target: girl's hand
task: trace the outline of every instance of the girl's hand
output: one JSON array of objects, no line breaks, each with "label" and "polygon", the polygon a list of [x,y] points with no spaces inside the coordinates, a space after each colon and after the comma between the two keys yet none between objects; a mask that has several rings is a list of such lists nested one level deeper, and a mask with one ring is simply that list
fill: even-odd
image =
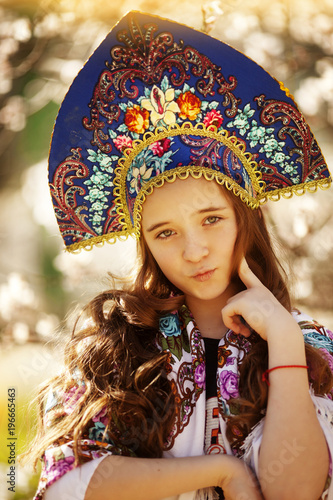
[{"label": "girl's hand", "polygon": [[237,294],[229,299],[226,305],[222,310],[223,321],[226,327],[246,337],[250,336],[252,332],[251,329],[255,330],[264,340],[268,340],[269,332],[278,325],[283,326],[296,328],[297,324],[289,313],[280,303],[275,297],[261,282],[249,267],[244,256],[239,267],[239,276],[247,289]]}]

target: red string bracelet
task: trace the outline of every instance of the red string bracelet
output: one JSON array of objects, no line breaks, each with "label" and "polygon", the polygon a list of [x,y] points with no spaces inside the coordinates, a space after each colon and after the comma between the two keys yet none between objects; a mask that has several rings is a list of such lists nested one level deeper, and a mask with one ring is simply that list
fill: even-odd
[{"label": "red string bracelet", "polygon": [[278,366],[265,370],[262,375],[262,381],[267,383],[267,385],[270,385],[268,374],[271,372],[277,369],[288,368],[303,368],[307,369],[310,368],[306,365],[280,365],[282,366]]}]

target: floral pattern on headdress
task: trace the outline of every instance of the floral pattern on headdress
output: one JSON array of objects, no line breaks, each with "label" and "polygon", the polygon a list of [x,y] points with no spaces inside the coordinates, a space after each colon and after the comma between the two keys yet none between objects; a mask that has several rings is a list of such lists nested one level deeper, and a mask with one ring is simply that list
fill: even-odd
[{"label": "floral pattern on headdress", "polygon": [[194,173],[223,184],[253,209],[267,200],[329,186],[331,179],[321,152],[305,120],[288,91],[254,62],[225,44],[193,29],[145,14],[130,13],[121,20],[91,57],[74,81],[61,107],[54,130],[49,162],[50,187],[58,223],[66,245],[72,251],[98,243],[131,235],[139,236],[141,204],[154,187]]}]

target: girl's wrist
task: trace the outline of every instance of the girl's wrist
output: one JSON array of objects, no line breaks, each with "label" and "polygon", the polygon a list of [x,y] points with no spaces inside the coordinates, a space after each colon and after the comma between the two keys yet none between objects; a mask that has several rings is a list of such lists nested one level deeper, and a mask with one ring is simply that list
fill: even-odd
[{"label": "girl's wrist", "polygon": [[268,369],[272,368],[276,366],[291,365],[306,365],[305,347],[303,333],[294,319],[290,316],[290,321],[277,325],[272,326],[267,333],[267,338],[269,358]]},{"label": "girl's wrist", "polygon": [[234,477],[243,475],[248,474],[247,469],[244,462],[237,458],[231,455],[223,454],[215,455],[218,457],[217,482],[216,486],[218,486],[223,489],[226,489],[227,485]]},{"label": "girl's wrist", "polygon": [[221,459],[221,471],[223,471],[217,485],[223,490],[225,498],[244,498],[244,500],[262,500],[262,497],[259,491],[258,482],[253,473],[245,463],[245,462],[235,457],[228,455],[220,455]]},{"label": "girl's wrist", "polygon": [[281,345],[281,342],[287,341],[288,344],[293,343],[296,345],[303,345],[304,341],[302,332],[298,324],[292,316],[287,311],[283,318],[280,317],[271,319],[273,320],[269,322],[266,332],[266,337],[268,344],[277,345]]},{"label": "girl's wrist", "polygon": [[275,366],[266,370],[265,371],[262,375],[262,381],[267,383],[267,385],[270,385],[269,376],[270,373],[279,369],[287,369],[294,368],[303,369],[307,369],[310,367],[306,365],[299,365],[293,364],[291,365],[281,365]]}]

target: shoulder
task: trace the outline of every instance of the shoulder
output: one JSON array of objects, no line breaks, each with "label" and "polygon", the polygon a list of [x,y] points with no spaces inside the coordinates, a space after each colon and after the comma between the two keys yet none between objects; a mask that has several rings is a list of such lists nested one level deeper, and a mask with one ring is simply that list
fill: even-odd
[{"label": "shoulder", "polygon": [[333,354],[333,335],[332,331],[314,319],[310,316],[296,309],[293,309],[292,314],[295,319],[299,325],[303,333],[304,339],[307,344],[311,345],[316,348],[320,349],[324,349],[328,351]]},{"label": "shoulder", "polygon": [[314,319],[309,315],[295,308],[294,308],[291,313],[303,331],[315,331],[322,335],[329,336],[333,341],[333,333],[326,327],[319,322]]}]

